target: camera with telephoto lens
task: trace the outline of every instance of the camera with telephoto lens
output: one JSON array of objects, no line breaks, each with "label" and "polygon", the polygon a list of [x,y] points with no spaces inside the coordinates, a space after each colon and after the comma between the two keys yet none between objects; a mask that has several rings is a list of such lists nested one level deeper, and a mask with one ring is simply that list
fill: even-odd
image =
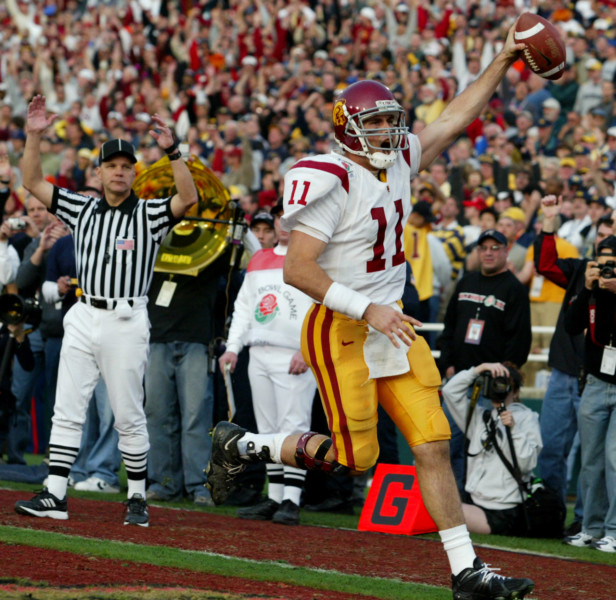
[{"label": "camera with telephoto lens", "polygon": [[482,379],[481,394],[492,401],[503,403],[511,391],[512,388],[508,377],[502,376],[493,377],[489,371],[486,371],[481,374]]},{"label": "camera with telephoto lens", "polygon": [[42,316],[42,310],[38,301],[34,298],[23,298],[16,294],[4,294],[0,296],[0,322],[10,325],[15,325],[21,323],[26,323],[34,329],[40,324]]},{"label": "camera with telephoto lens", "polygon": [[614,270],[616,266],[616,261],[610,260],[600,266],[600,276],[605,279],[609,279],[614,278]]},{"label": "camera with telephoto lens", "polygon": [[16,231],[22,231],[26,229],[27,225],[26,221],[18,217],[8,218],[7,222],[11,230]]}]

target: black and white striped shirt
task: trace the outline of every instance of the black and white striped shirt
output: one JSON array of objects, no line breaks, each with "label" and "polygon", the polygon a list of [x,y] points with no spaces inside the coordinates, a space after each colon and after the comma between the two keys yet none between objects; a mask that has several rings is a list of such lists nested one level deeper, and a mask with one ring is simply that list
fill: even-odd
[{"label": "black and white striped shirt", "polygon": [[171,212],[170,198],[149,200],[138,199],[134,192],[117,208],[110,207],[106,200],[82,195],[63,188],[55,187],[50,211],[58,216],[73,232],[78,280],[84,294],[98,298],[113,299],[141,297],[146,296],[151,283],[156,255],[160,245],[170,230],[178,221]]}]

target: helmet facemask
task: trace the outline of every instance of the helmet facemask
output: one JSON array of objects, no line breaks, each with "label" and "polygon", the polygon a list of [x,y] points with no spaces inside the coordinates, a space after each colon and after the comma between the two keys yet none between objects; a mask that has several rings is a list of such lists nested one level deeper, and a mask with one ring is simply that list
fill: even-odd
[{"label": "helmet facemask", "polygon": [[[408,148],[408,132],[405,122],[405,113],[397,102],[388,100],[377,101],[377,106],[350,115],[345,105],[343,109],[348,121],[345,128],[345,136],[350,142],[357,141],[361,146],[361,150],[352,148],[347,144],[337,141],[345,150],[355,155],[367,157],[371,165],[377,169],[386,169],[393,166],[397,158],[397,153]],[[364,122],[375,115],[393,114],[395,118],[391,126],[384,128],[365,128]],[[374,137],[382,138],[386,136],[385,142],[381,138],[377,145],[371,142]],[[357,148],[357,142],[352,144]]]}]

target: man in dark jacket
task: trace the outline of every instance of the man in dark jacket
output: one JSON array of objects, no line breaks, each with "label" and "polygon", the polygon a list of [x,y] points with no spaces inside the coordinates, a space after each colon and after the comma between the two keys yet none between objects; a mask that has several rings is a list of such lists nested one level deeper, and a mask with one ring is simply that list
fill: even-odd
[{"label": "man in dark jacket", "polygon": [[[547,196],[542,199],[543,228],[534,242],[535,267],[538,273],[566,290],[550,346],[548,365],[552,370],[549,383],[543,400],[540,419],[543,445],[538,461],[538,470],[546,485],[562,493],[564,499],[567,491],[567,461],[577,429],[577,418],[580,401],[578,383],[583,357],[583,335],[569,335],[564,329],[564,316],[567,307],[584,286],[586,265],[589,259],[559,259],[554,235],[556,219],[561,209],[556,196]],[[608,216],[598,220],[595,247],[612,233],[613,222]],[[574,515],[574,521],[567,531],[571,534],[578,534],[582,519],[582,496],[578,494]]]},{"label": "man in dark jacket", "polygon": [[[440,339],[441,355],[440,364],[441,372],[448,378],[461,371],[485,362],[512,362],[518,369],[526,362],[531,344],[530,302],[527,290],[507,267],[507,240],[502,233],[492,229],[482,233],[478,239],[480,270],[467,273],[458,283],[447,308],[444,321],[444,330]],[[452,464],[459,488],[463,493],[465,464],[464,436],[446,409],[452,432],[450,451]]]},{"label": "man in dark jacket", "polygon": [[581,467],[580,476],[584,507],[582,527],[580,533],[565,538],[566,543],[579,547],[591,547],[604,552],[616,553],[616,349],[614,345],[616,338],[616,236],[610,235],[598,244],[596,258],[586,264],[584,286],[572,300],[565,313],[565,330],[572,335],[581,335],[585,331],[584,356],[584,365],[587,381],[581,397],[578,418],[581,452]]}]

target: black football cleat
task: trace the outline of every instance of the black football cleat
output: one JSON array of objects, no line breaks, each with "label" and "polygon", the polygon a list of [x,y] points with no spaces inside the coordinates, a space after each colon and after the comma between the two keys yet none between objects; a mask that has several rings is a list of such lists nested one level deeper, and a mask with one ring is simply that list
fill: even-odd
[{"label": "black football cleat", "polygon": [[212,449],[209,463],[205,471],[207,479],[206,486],[210,492],[215,505],[223,504],[227,498],[231,490],[234,478],[246,468],[246,463],[251,461],[241,461],[239,453],[237,443],[248,430],[229,422],[221,421],[214,428],[211,433],[212,441]]},{"label": "black football cleat", "polygon": [[280,507],[281,504],[269,498],[266,499],[255,505],[241,508],[236,511],[236,516],[243,519],[252,520],[257,520],[266,521],[271,520]]},{"label": "black football cleat", "polygon": [[453,600],[512,600],[521,599],[534,589],[534,582],[526,578],[509,578],[497,574],[476,557],[472,568],[465,569],[456,576],[452,575]]},{"label": "black football cleat", "polygon": [[272,517],[272,522],[274,523],[286,525],[298,525],[300,522],[300,508],[292,501],[288,499],[281,503],[280,507]]}]

